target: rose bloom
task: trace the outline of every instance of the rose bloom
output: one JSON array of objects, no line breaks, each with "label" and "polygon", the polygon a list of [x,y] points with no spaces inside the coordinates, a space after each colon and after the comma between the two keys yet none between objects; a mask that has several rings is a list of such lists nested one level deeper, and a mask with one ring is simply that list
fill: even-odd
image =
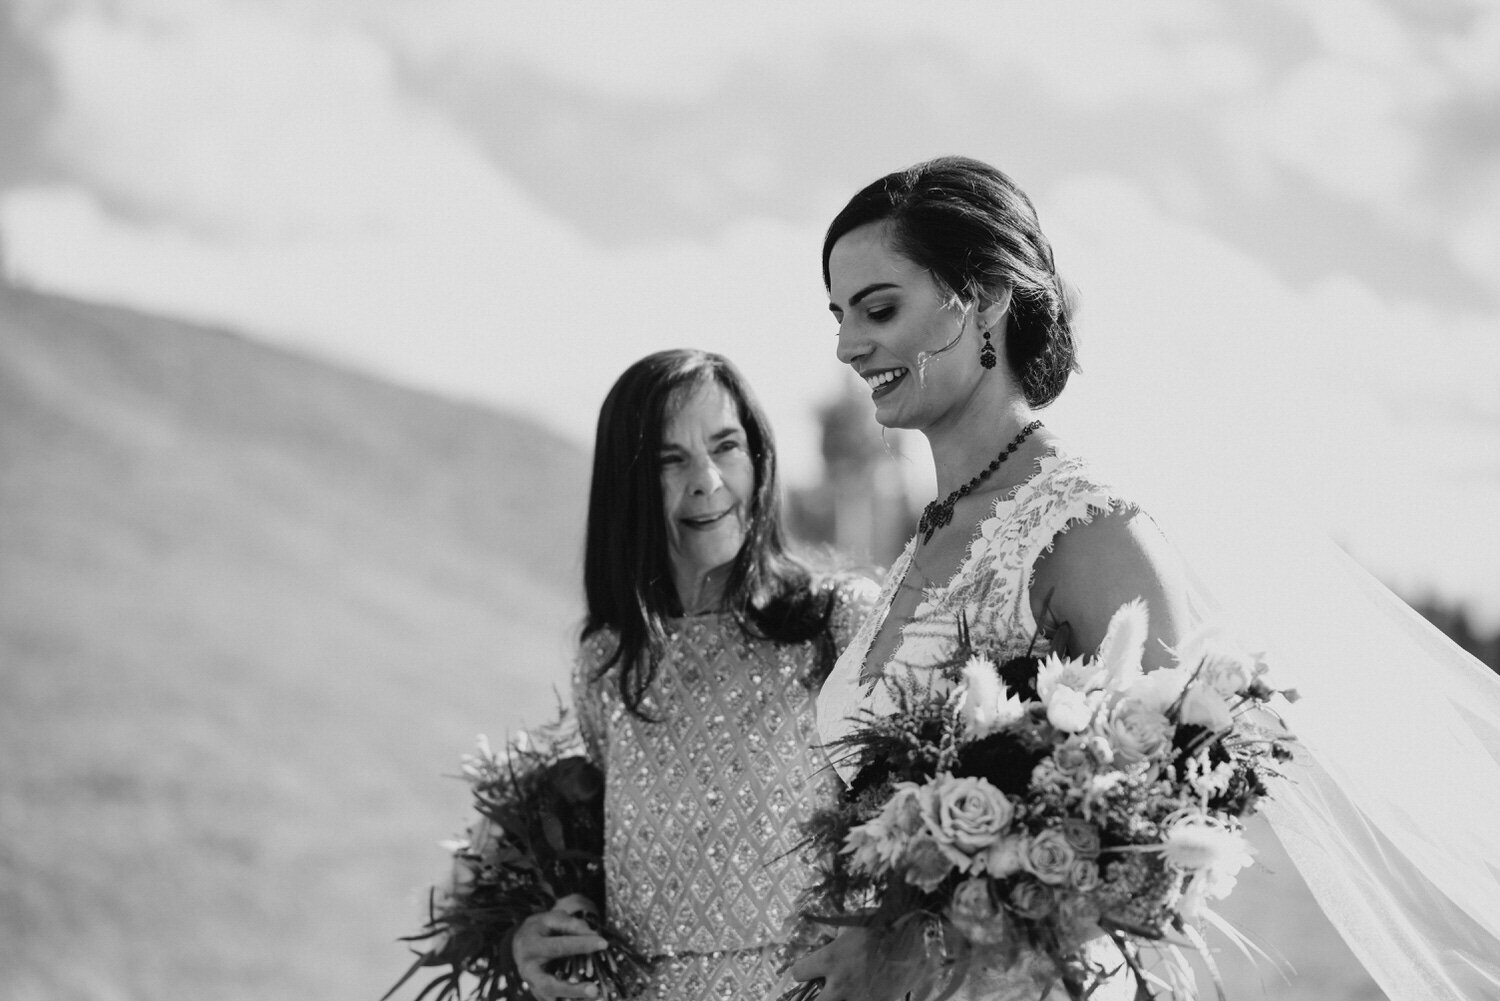
[{"label": "rose bloom", "polygon": [[1050,724],[1058,730],[1068,733],[1077,733],[1086,729],[1089,725],[1093,716],[1093,709],[1084,693],[1064,686],[1057,686],[1046,700],[1047,717]]},{"label": "rose bloom", "polygon": [[1130,764],[1161,754],[1169,747],[1172,730],[1170,722],[1159,708],[1139,698],[1127,697],[1115,705],[1111,711],[1106,726],[1106,731],[1115,749],[1118,760],[1124,764]]},{"label": "rose bloom", "polygon": [[956,887],[947,915],[958,930],[972,942],[983,945],[997,944],[1006,938],[1008,931],[1003,910],[993,900],[988,880],[981,878],[970,878]]},{"label": "rose bloom", "polygon": [[[1001,791],[984,779],[972,776],[959,778],[945,773],[924,788],[923,819],[927,832],[939,845],[952,847],[966,856],[971,856],[992,846],[1009,826],[1014,815],[1014,805]],[[954,859],[959,864],[969,864],[970,858]]]},{"label": "rose bloom", "polygon": [[1078,858],[1074,863],[1069,873],[1068,881],[1071,886],[1082,893],[1089,893],[1098,887],[1100,880],[1099,868],[1096,862],[1090,858]]},{"label": "rose bloom", "polygon": [[1009,895],[1009,906],[1021,917],[1034,920],[1040,919],[1052,914],[1056,907],[1055,893],[1050,886],[1033,880],[1022,879],[1013,886]]},{"label": "rose bloom", "polygon": [[1223,696],[1213,689],[1203,684],[1195,683],[1189,688],[1184,696],[1180,712],[1180,719],[1182,723],[1202,726],[1213,733],[1230,728],[1232,720],[1229,708]]},{"label": "rose bloom", "polygon": [[1088,821],[1076,818],[1063,819],[1060,829],[1068,843],[1078,855],[1089,858],[1097,857],[1101,846],[1099,828]]},{"label": "rose bloom", "polygon": [[1022,852],[1023,864],[1026,870],[1044,882],[1051,884],[1060,884],[1067,881],[1077,856],[1067,839],[1060,830],[1048,828],[1028,839]]},{"label": "rose bloom", "polygon": [[919,836],[910,842],[904,856],[906,865],[905,880],[926,892],[933,892],[954,868],[953,860],[931,837]]}]

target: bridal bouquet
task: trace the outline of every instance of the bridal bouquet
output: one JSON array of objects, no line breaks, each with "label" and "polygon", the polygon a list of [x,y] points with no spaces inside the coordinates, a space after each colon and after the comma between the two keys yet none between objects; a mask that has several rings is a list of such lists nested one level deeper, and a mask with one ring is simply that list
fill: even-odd
[{"label": "bridal bouquet", "polygon": [[[923,679],[885,680],[896,708],[888,717],[868,710],[831,752],[852,757],[858,773],[840,801],[817,812],[803,828],[821,868],[802,913],[806,921],[870,926],[884,975],[918,985],[913,998],[945,998],[986,968],[1035,976],[1042,986],[1059,982],[1077,1000],[1113,972],[1084,943],[1107,933],[1136,980],[1138,1000],[1154,998],[1153,986],[1191,997],[1192,973],[1181,945],[1194,946],[1219,981],[1198,929],[1207,922],[1240,939],[1208,906],[1227,894],[1250,857],[1242,826],[1291,752],[1292,739],[1266,705],[1275,695],[1294,700],[1297,693],[1269,688],[1263,662],[1231,645],[1220,631],[1204,630],[1179,645],[1172,667],[1142,671],[1147,610],[1137,601],[1118,610],[1096,655],[1080,659],[1026,657],[998,664],[960,627],[960,654]],[[1143,948],[1158,954],[1159,964],[1145,962]]]},{"label": "bridal bouquet", "polygon": [[[383,998],[387,1000],[423,966],[448,966],[417,995],[420,1000],[433,992],[433,1001],[534,1001],[516,969],[511,950],[513,931],[524,919],[576,894],[602,906],[605,890],[602,859],[604,836],[602,773],[584,756],[575,725],[564,708],[555,722],[512,740],[504,754],[496,754],[482,735],[475,753],[464,757],[462,775],[471,790],[476,817],[463,838],[447,843],[453,857],[452,885],[429,894],[429,918],[422,930],[402,940],[424,944],[416,960]],[[564,980],[597,982],[600,999],[627,998],[639,992],[644,961],[592,914],[582,914],[611,945],[602,953],[556,960],[548,971]]]}]

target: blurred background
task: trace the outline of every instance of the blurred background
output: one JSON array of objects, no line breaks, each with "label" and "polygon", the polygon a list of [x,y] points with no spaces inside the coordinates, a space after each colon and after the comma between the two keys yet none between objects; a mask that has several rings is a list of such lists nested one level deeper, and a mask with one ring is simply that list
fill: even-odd
[{"label": "blurred background", "polygon": [[[866,393],[837,363],[818,261],[822,230],[852,192],[882,173],[937,154],[961,152],[1000,164],[1034,197],[1062,270],[1080,291],[1082,371],[1046,420],[1087,450],[1112,457],[1165,448],[1192,459],[1182,489],[1242,482],[1287,496],[1374,573],[1494,666],[1500,662],[1500,8],[1462,0],[1328,0],[1247,5],[517,3],[393,0],[0,0],[0,999],[376,999],[405,967],[403,945],[467,807],[456,764],[480,732],[497,739],[548,716],[565,682],[578,617],[581,528],[593,421],[608,385],[628,363],[657,348],[699,345],[741,364],[777,424],[798,535],[872,567],[888,561],[932,488],[920,442],[874,430]],[[1262,867],[1242,880],[1230,917],[1299,976],[1223,956],[1234,998],[1380,999],[1264,836]]]}]

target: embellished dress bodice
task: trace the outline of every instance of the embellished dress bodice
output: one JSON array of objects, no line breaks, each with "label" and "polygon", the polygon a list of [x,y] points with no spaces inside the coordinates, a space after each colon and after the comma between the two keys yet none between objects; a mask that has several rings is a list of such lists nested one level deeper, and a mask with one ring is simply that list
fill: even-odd
[{"label": "embellished dress bodice", "polygon": [[[878,678],[902,671],[939,690],[945,683],[932,669],[952,659],[959,648],[959,624],[964,621],[998,661],[1031,654],[1051,653],[1050,639],[1039,630],[1032,607],[1031,586],[1037,562],[1068,527],[1121,507],[1125,503],[1092,473],[1085,461],[1055,446],[1038,460],[1033,474],[1010,493],[995,500],[987,515],[973,531],[964,559],[946,584],[926,587],[910,620],[903,624],[890,659],[877,674],[864,663],[911,565],[916,547],[915,536],[892,566],[873,610],[837,662],[818,698],[818,730],[825,745],[847,734],[862,710],[887,715],[896,710],[890,691]],[[1033,954],[1006,971],[990,971],[966,985],[956,998],[990,1001],[1039,1001],[1037,982],[1050,977]],[[1132,997],[1124,977],[1115,977],[1092,996],[1097,1001]],[[833,763],[845,782],[853,778],[852,762],[835,757]],[[1058,986],[1044,1000],[1067,997]]]},{"label": "embellished dress bodice", "polygon": [[[797,854],[797,823],[836,791],[836,780],[818,743],[814,699],[820,674],[816,644],[780,644],[747,636],[730,614],[716,614],[675,619],[641,708],[655,723],[627,711],[613,670],[600,679],[597,672],[613,652],[614,635],[605,631],[584,641],[574,668],[574,699],[586,747],[605,773],[605,873],[609,922],[647,957],[681,958],[682,986],[658,995],[708,997],[749,986],[731,973],[718,990],[694,956],[749,956],[785,941],[798,895],[810,879],[809,863]],[[874,583],[853,576],[837,584],[831,627],[836,650],[842,650],[877,593]]]}]

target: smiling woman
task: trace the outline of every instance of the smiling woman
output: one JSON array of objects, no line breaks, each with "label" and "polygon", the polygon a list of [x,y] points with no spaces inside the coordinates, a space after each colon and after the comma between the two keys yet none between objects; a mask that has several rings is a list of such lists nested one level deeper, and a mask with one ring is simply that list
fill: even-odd
[{"label": "smiling woman", "polygon": [[830,794],[832,778],[815,731],[814,694],[875,596],[872,582],[852,575],[817,575],[789,553],[781,522],[774,437],[762,410],[738,370],[721,355],[680,349],[650,355],[625,370],[609,393],[599,413],[585,552],[586,623],[574,673],[574,699],[587,752],[605,774],[605,901],[566,900],[520,924],[512,940],[516,966],[539,999],[594,996],[592,985],[563,982],[545,969],[551,959],[597,951],[604,943],[575,911],[607,907],[607,918],[652,965],[643,999],[767,998],[787,955],[785,926],[810,872],[796,852],[797,823]]},{"label": "smiling woman", "polygon": [[715,609],[720,601],[725,577],[744,541],[748,509],[754,498],[755,472],[737,403],[719,383],[713,382],[692,389],[675,400],[663,434],[660,464],[665,521],[674,587],[684,611],[689,614]]},{"label": "smiling woman", "polygon": [[[833,221],[823,243],[823,275],[838,328],[837,356],[867,381],[880,424],[922,431],[932,451],[939,494],[889,575],[876,608],[832,671],[819,697],[819,728],[826,743],[843,747],[869,720],[901,719],[903,691],[947,693],[961,683],[950,670],[978,646],[999,666],[1045,656],[1077,658],[1102,654],[1116,610],[1139,601],[1147,611],[1136,637],[1153,685],[1171,680],[1170,654],[1188,648],[1202,616],[1237,627],[1263,650],[1279,684],[1295,683],[1303,699],[1281,708],[1302,751],[1266,789],[1266,814],[1335,927],[1393,1001],[1476,1001],[1500,996],[1500,685],[1487,669],[1455,648],[1332,546],[1295,523],[1260,525],[1250,494],[1194,511],[1156,496],[1150,515],[1036,417],[1062,390],[1074,365],[1070,304],[1032,203],[1009,176],[978,160],[947,156],[886,175],[856,194]],[[798,961],[792,976],[819,987],[821,1001],[883,1001],[911,994],[998,1000],[1135,997],[1138,993],[1104,949],[1121,928],[1141,927],[1097,887],[1117,878],[1138,897],[1128,859],[1145,850],[1133,834],[1105,846],[1108,863],[1072,884],[1068,946],[1005,935],[971,943],[982,952],[945,991],[941,965],[890,961],[903,929],[933,917],[938,939],[972,915],[956,905],[940,918],[915,906],[860,913],[832,944]],[[986,908],[1026,920],[1036,917],[1032,887],[1059,882],[1035,864],[1020,878],[1003,857],[989,861]],[[1099,769],[1131,747],[1109,737],[1139,728],[1139,711],[1099,696],[1082,716],[1047,718],[1060,733],[1077,724],[1103,740]],[[1014,747],[1008,760],[1029,766],[1013,807],[1032,813],[1027,846],[1058,837],[1037,807],[1056,788]],[[835,761],[856,799],[868,791],[852,760]],[[1129,781],[1157,782],[1159,764],[1132,765]],[[1201,916],[1151,929],[1195,934]],[[1138,831],[1174,819],[1134,811]],[[1145,449],[1128,457],[1145,471],[1153,467]],[[1142,405],[1155,401],[1156,387],[1141,386]],[[1392,750],[1390,733],[1415,735]]]}]

